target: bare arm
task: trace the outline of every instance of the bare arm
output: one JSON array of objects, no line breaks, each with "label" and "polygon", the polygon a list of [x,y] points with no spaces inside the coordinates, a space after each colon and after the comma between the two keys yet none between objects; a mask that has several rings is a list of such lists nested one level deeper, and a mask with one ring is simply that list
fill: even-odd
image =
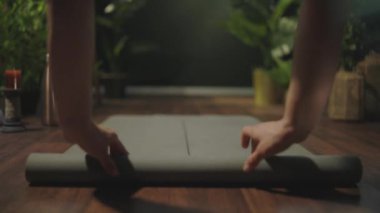
[{"label": "bare arm", "polygon": [[54,94],[57,102],[61,127],[65,130],[71,131],[73,129],[79,127],[88,126],[91,121],[90,93],[91,81],[91,72],[94,60],[94,45],[93,0],[74,1],[70,0],[51,0],[49,5],[51,19],[49,23],[50,27],[50,37],[51,47],[50,51],[51,59],[51,67],[53,71],[52,79],[53,81]]},{"label": "bare arm", "polygon": [[95,38],[94,31],[94,0],[48,0],[49,16],[49,47],[52,76],[52,82],[55,101],[61,126],[65,137],[68,141],[77,143],[89,154],[98,159],[109,174],[117,174],[116,168],[109,156],[108,145],[114,154],[127,154],[117,137],[112,131],[97,127],[92,121],[91,116],[91,91],[92,73],[94,61],[94,42]]},{"label": "bare arm", "polygon": [[243,129],[242,134],[242,147],[247,148],[252,139],[252,153],[248,158],[244,165],[244,170],[249,171],[256,167],[260,160],[282,151],[289,147],[291,144],[303,141],[313,129],[319,119],[327,100],[334,78],[338,65],[338,59],[340,51],[340,46],[345,17],[345,11],[347,7],[346,0],[304,0],[301,10],[300,19],[296,39],[292,74],[288,97],[287,96],[284,116],[281,120],[277,121],[263,123],[255,126],[248,126]]},{"label": "bare arm", "polygon": [[301,11],[301,15],[295,48],[294,63],[289,92],[289,97],[287,97],[286,108],[284,119],[291,125],[301,129],[306,133],[310,132],[319,119],[328,98],[335,74],[338,69],[338,64],[340,53],[340,46],[344,23],[344,18],[345,14],[343,10],[347,7],[344,0],[336,0],[332,1],[320,0],[306,0]]}]

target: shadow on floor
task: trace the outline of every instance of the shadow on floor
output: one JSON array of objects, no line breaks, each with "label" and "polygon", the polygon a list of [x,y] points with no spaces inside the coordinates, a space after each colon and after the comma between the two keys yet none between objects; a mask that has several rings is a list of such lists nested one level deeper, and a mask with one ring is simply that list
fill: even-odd
[{"label": "shadow on floor", "polygon": [[127,188],[121,187],[123,188],[109,187],[96,188],[98,189],[94,193],[95,197],[101,202],[114,209],[120,212],[136,212],[149,213],[153,212],[162,213],[197,213],[204,212],[199,210],[193,209],[188,209],[175,206],[171,206],[166,204],[162,204],[149,201],[138,198],[133,198],[133,194],[139,190],[139,187],[133,188]]},{"label": "shadow on floor", "polygon": [[258,188],[272,193],[285,195],[299,197],[314,199],[345,204],[358,205],[361,199],[360,191],[357,187],[347,188],[320,187],[290,187],[286,188]]}]

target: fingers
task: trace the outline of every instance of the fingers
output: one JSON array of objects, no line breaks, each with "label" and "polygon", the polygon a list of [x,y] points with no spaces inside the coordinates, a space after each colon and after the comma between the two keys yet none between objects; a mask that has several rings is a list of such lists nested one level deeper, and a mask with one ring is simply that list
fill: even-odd
[{"label": "fingers", "polygon": [[249,172],[253,170],[259,163],[264,157],[264,154],[256,149],[248,158],[245,162],[243,167],[243,171],[245,172]]},{"label": "fingers", "polygon": [[251,139],[251,153],[255,152],[259,144],[259,142],[260,141],[256,140]]},{"label": "fingers", "polygon": [[247,159],[244,164],[243,169],[245,172],[249,172],[254,170],[260,162],[263,159],[276,154],[288,148],[289,146],[288,144],[284,143],[276,144],[272,142],[266,141],[259,141],[255,143],[252,143],[252,152],[250,156]]},{"label": "fingers", "polygon": [[242,129],[241,138],[241,145],[244,149],[248,148],[251,138],[252,130],[252,128],[248,126],[247,126]]},{"label": "fingers", "polygon": [[119,174],[118,170],[115,164],[108,154],[104,155],[100,156],[102,157],[98,157],[98,159],[100,162],[102,166],[106,172],[107,173],[112,176],[118,176]]},{"label": "fingers", "polygon": [[243,128],[241,135],[241,146],[245,149],[249,147],[249,144],[252,144],[252,153],[255,150],[257,145],[259,141],[255,135],[254,128],[253,126],[247,126]]},{"label": "fingers", "polygon": [[79,146],[91,156],[97,159],[106,173],[112,176],[116,176],[120,174],[115,163],[111,157],[111,155],[127,155],[128,153],[120,141],[117,135],[113,130],[94,126],[96,128],[93,128],[91,134],[87,135],[92,136],[84,140],[77,142]]},{"label": "fingers", "polygon": [[116,134],[115,134],[114,138],[111,140],[109,144],[110,148],[110,152],[112,156],[123,155],[128,155],[128,151],[125,148],[121,142],[118,138]]},{"label": "fingers", "polygon": [[248,148],[249,144],[252,144],[251,151],[252,153],[245,162],[243,166],[243,171],[247,172],[251,171],[256,167],[263,157],[263,155],[259,152],[257,148],[259,144],[259,140],[255,137],[254,127],[252,126],[247,126],[243,128],[241,138],[241,144],[243,148]]},{"label": "fingers", "polygon": [[248,157],[243,166],[243,170],[247,172],[251,171],[256,168],[260,161],[263,159],[276,154],[286,149],[293,143],[289,134],[289,130],[284,128],[283,123],[277,121],[273,122],[266,122],[251,126],[247,126],[243,128],[241,138],[241,144],[243,148],[247,148],[251,142],[252,146],[251,155]]},{"label": "fingers", "polygon": [[[111,133],[111,137],[108,143],[110,151],[111,156],[117,156],[124,155],[128,155],[128,153],[124,146],[123,146],[116,133]],[[103,158],[102,163],[103,168],[105,169],[107,173],[113,176],[115,176],[119,175],[119,171],[114,162],[111,158],[108,152],[108,150],[107,148],[106,154]]]},{"label": "fingers", "polygon": [[127,150],[125,148],[122,143],[119,139],[116,133],[111,129],[106,127],[102,127],[103,130],[107,132],[110,136],[108,142],[110,149],[110,153],[112,156],[123,155],[127,155],[129,154]]}]

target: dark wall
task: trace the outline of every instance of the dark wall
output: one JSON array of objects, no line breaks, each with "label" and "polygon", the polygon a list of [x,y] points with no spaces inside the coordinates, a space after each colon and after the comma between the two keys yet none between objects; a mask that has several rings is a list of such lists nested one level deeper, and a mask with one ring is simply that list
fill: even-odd
[{"label": "dark wall", "polygon": [[124,66],[128,74],[128,84],[133,85],[188,85],[211,86],[249,86],[251,81],[251,68],[257,58],[254,50],[242,44],[225,30],[224,23],[228,16],[229,0],[148,0],[146,6],[139,10],[129,21],[127,31],[130,36],[129,54],[126,58]]}]

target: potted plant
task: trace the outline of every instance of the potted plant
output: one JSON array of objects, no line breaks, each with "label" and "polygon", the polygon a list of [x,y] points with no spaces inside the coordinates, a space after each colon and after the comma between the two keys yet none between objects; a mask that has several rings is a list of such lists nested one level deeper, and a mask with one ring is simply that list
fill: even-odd
[{"label": "potted plant", "polygon": [[30,114],[36,111],[40,91],[41,79],[45,68],[46,42],[47,31],[46,22],[46,8],[45,1],[25,0],[2,0],[0,3],[0,64],[0,83],[4,81],[3,77],[6,70],[14,70],[15,68],[22,71],[22,91],[21,95],[22,109],[23,114]]},{"label": "potted plant", "polygon": [[364,83],[362,74],[358,71],[357,66],[360,61],[364,58],[368,51],[364,44],[365,42],[365,29],[366,31],[365,23],[355,15],[351,14],[346,24],[342,44],[340,68],[336,75],[329,101],[328,108],[328,116],[333,119],[344,120],[358,120],[362,119],[364,111]]},{"label": "potted plant", "polygon": [[258,50],[262,59],[262,63],[255,65],[253,73],[253,84],[255,88],[255,106],[264,106],[276,103],[278,98],[278,88],[286,88],[289,82],[290,77],[291,65],[290,57],[293,49],[294,36],[297,25],[297,11],[298,1],[294,0],[281,0],[274,4],[266,0],[232,0],[232,10],[226,25],[229,32],[245,44]]},{"label": "potted plant", "polygon": [[130,40],[126,32],[127,23],[128,19],[139,9],[144,6],[146,0],[136,0],[130,1],[114,0],[104,6],[100,4],[100,9],[96,15],[97,35],[97,41],[99,57],[97,70],[106,70],[109,72],[98,72],[99,80],[106,84],[106,89],[108,97],[117,98],[123,97],[124,93],[124,85],[127,77],[126,70],[123,70],[123,62],[124,62],[128,44]]}]

